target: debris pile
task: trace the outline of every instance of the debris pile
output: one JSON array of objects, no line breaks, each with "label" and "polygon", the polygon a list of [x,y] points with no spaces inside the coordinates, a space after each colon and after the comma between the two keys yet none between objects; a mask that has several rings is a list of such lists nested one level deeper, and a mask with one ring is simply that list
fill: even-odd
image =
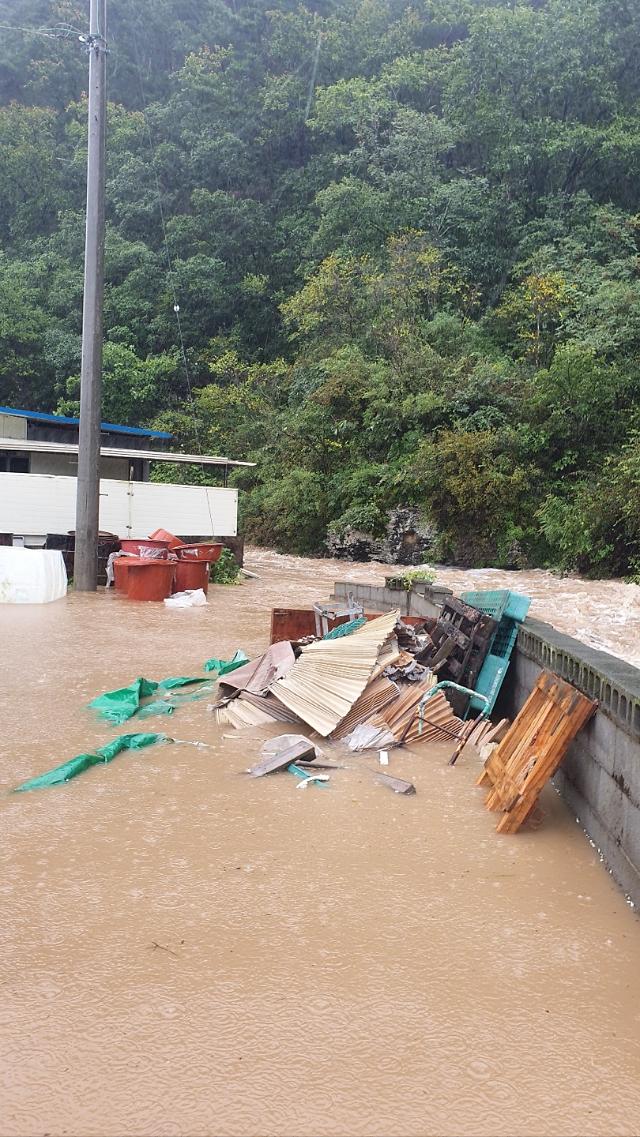
[{"label": "debris pile", "polygon": [[[486,807],[504,812],[497,830],[512,833],[534,812],[541,788],[556,771],[571,740],[596,707],[569,684],[548,673],[542,676],[527,705],[511,727],[507,718],[494,723],[488,718],[504,677],[520,623],[529,608],[529,598],[505,591],[467,594],[464,599],[447,599],[437,619],[400,618],[398,611],[354,619],[353,606],[339,614],[348,620],[327,631],[328,608],[315,604],[315,613],[274,609],[271,631],[275,641],[264,655],[234,674],[220,678],[221,697],[213,708],[217,721],[239,728],[267,723],[289,722],[308,727],[320,737],[344,743],[351,752],[379,751],[381,765],[388,765],[388,748],[452,740],[456,744],[449,764],[454,764],[465,744],[474,745],[485,764],[480,784],[490,786]],[[281,735],[250,772],[253,777],[283,769],[302,777],[305,769],[320,768],[320,753],[312,740],[303,736]],[[413,784],[379,772],[375,780],[401,794],[414,794]],[[304,616],[314,619],[317,631],[321,612],[323,637],[311,633]],[[277,639],[283,628],[295,626],[297,640]]]},{"label": "debris pile", "polygon": [[[518,625],[528,611],[529,599],[510,592],[478,592],[447,600],[436,619],[401,618],[398,610],[380,615],[364,614],[351,599],[344,609],[318,603],[310,611],[275,609],[271,627],[294,626],[297,639],[276,638],[262,655],[252,661],[239,649],[230,660],[211,658],[202,665],[204,676],[176,676],[157,681],[139,677],[127,686],[102,693],[88,704],[101,720],[113,726],[152,715],[173,713],[182,703],[200,699],[217,684],[218,701],[211,707],[217,723],[238,729],[277,725],[296,729],[265,741],[259,757],[246,772],[253,780],[285,770],[298,779],[298,788],[326,788],[339,764],[327,761],[315,738],[342,744],[350,752],[379,751],[379,766],[388,767],[390,748],[445,741],[456,742],[449,762],[452,766],[467,743],[476,746],[485,767],[477,784],[487,788],[486,807],[501,814],[496,830],[513,834],[529,819],[535,820],[540,792],[557,770],[572,740],[593,714],[598,705],[551,672],[543,672],[522,711],[511,726],[506,718],[492,724],[489,718],[513,648]],[[125,750],[138,750],[163,741],[208,746],[159,734],[124,734],[17,786],[15,793],[63,784],[94,765],[108,763]],[[399,794],[415,795],[414,784],[376,769],[375,781]],[[315,634],[307,629],[303,616],[314,622]],[[201,546],[194,546],[197,564]]]},{"label": "debris pile", "polygon": [[440,693],[433,697],[426,719],[418,714],[421,701],[437,681],[432,671],[417,659],[434,651],[434,643],[420,620],[416,628],[402,620],[397,610],[363,622],[361,618],[339,626],[340,636],[332,629],[321,638],[305,637],[309,642],[277,641],[263,656],[230,675],[221,677],[219,701],[212,707],[218,723],[240,728],[271,722],[303,723],[322,737],[343,741],[354,751],[428,741],[458,738],[465,724],[454,712],[446,696]]}]

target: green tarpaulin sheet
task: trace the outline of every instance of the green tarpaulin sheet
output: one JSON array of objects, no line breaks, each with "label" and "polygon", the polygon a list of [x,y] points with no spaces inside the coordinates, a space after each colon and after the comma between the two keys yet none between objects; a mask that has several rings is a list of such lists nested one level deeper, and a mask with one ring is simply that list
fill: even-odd
[{"label": "green tarpaulin sheet", "polygon": [[137,718],[142,719],[163,714],[167,715],[172,714],[175,708],[174,704],[164,700],[156,700],[142,706],[137,713]]},{"label": "green tarpaulin sheet", "polygon": [[323,637],[324,640],[337,639],[351,634],[362,626],[367,622],[365,617],[360,617],[350,621],[336,626]]},{"label": "green tarpaulin sheet", "polygon": [[[170,677],[159,682],[151,681],[140,677],[127,687],[107,692],[97,697],[88,704],[91,708],[97,710],[101,718],[118,726],[139,712],[141,700],[153,694],[160,688],[170,690],[193,684],[206,682],[206,677]],[[147,713],[162,713],[156,711]]]},{"label": "green tarpaulin sheet", "polygon": [[13,792],[21,792],[64,784],[95,764],[110,762],[124,750],[140,749],[159,742],[167,742],[172,741],[164,734],[152,733],[122,734],[98,749],[93,753],[81,754],[45,773],[28,780],[15,788]]},{"label": "green tarpaulin sheet", "polygon": [[166,690],[169,690],[189,685],[202,683],[207,681],[206,677],[174,677],[161,680],[157,686]]},{"label": "green tarpaulin sheet", "polygon": [[90,707],[98,711],[101,718],[117,725],[121,724],[134,715],[139,708],[141,699],[151,695],[157,690],[158,684],[140,677],[127,687],[107,692],[97,697],[89,703]]},{"label": "green tarpaulin sheet", "polygon": [[214,658],[207,660],[204,665],[204,670],[208,672],[216,672],[217,676],[220,677],[233,671],[242,666],[250,660],[242,650],[238,650],[231,660],[227,661]]},{"label": "green tarpaulin sheet", "polygon": [[213,692],[214,684],[209,681],[206,685],[198,687],[195,693],[190,693],[182,694],[178,693],[171,696],[171,705],[177,708],[184,704],[200,700]]}]

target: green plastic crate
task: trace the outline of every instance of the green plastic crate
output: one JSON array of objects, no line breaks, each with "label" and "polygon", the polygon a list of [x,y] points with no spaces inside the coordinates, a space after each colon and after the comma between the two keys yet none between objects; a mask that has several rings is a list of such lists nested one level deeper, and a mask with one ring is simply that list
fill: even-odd
[{"label": "green plastic crate", "polygon": [[499,621],[503,616],[520,621],[524,620],[528,612],[531,601],[528,596],[507,590],[479,590],[462,593],[461,599],[465,602],[489,615]]},{"label": "green plastic crate", "polygon": [[[489,700],[487,710],[488,715],[493,708],[509,665],[510,659],[506,657],[490,654],[485,657],[476,685],[476,691],[485,696]],[[469,704],[469,710],[482,710],[488,704],[472,695]]]},{"label": "green plastic crate", "polygon": [[[517,639],[519,624],[525,619],[531,602],[529,597],[506,590],[465,591],[461,597],[463,601],[482,611],[498,621],[498,625],[477,679],[475,687],[477,693],[489,699],[487,714],[492,711],[508,668],[510,658]],[[482,700],[471,697],[468,710],[480,710],[486,705]]]}]

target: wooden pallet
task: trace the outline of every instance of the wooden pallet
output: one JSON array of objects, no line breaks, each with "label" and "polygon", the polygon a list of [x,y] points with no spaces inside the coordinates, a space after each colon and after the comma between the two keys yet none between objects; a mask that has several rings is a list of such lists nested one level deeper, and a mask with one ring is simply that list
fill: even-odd
[{"label": "wooden pallet", "polygon": [[[437,672],[439,679],[447,678],[474,691],[479,673],[498,625],[491,617],[456,598],[451,596],[444,604],[435,627],[430,633],[434,649],[429,657],[419,656],[420,661],[426,663],[432,671]],[[454,710],[459,714],[463,714],[468,702],[468,697],[451,691],[449,697]]]},{"label": "wooden pallet", "polygon": [[546,670],[540,676],[529,698],[495,751],[487,760],[478,785],[491,787],[485,803],[487,808],[503,814],[496,828],[500,833],[515,833],[535,809],[540,792],[559,767],[571,742],[596,710],[597,704],[577,691],[572,685]]}]

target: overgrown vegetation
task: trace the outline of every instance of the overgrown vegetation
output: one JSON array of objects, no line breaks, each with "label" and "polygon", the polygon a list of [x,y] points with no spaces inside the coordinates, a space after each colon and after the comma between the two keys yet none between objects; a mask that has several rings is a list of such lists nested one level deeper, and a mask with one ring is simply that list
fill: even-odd
[{"label": "overgrown vegetation", "polygon": [[[268,0],[110,0],[110,94],[104,418],[173,429],[180,445],[257,461],[235,477],[243,493],[245,531],[254,539],[296,552],[321,551],[328,530],[383,533],[389,508],[419,505],[436,536],[428,557],[498,565],[551,564],[598,574],[639,572],[640,564],[640,216],[640,6],[620,0],[321,0],[306,4]],[[67,412],[77,409],[80,350],[87,59],[76,40],[3,32],[0,59],[0,403]],[[87,5],[76,0],[0,0],[3,25],[87,28]],[[179,351],[174,301],[178,301],[194,401]]]},{"label": "overgrown vegetation", "polygon": [[210,574],[210,578],[213,583],[225,585],[234,585],[240,583],[241,572],[234,555],[231,550],[225,547],[221,551],[220,556],[216,562],[211,564]]},{"label": "overgrown vegetation", "polygon": [[391,577],[387,577],[387,583],[394,587],[400,587],[410,591],[414,583],[425,583],[430,584],[434,582],[436,578],[436,571],[430,567],[419,567],[412,569],[408,569]]}]

